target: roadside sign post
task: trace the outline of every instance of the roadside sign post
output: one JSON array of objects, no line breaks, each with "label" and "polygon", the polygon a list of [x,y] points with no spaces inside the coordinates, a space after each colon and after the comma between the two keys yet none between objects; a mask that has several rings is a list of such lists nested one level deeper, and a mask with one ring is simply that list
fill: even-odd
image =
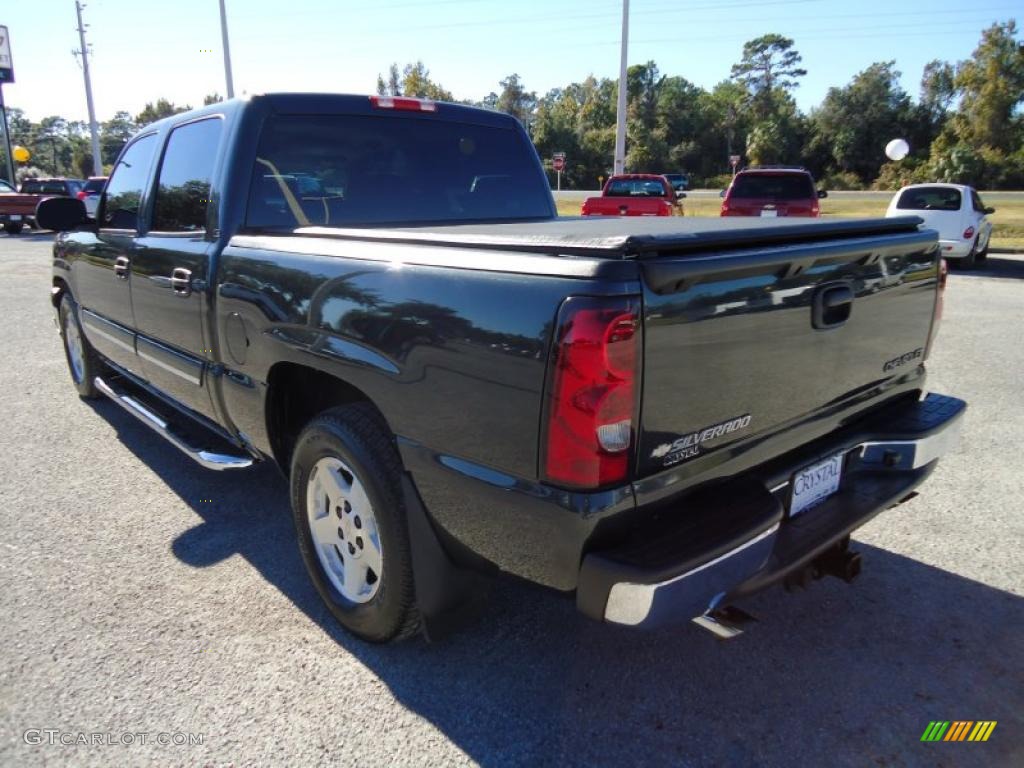
[{"label": "roadside sign post", "polygon": [[557,192],[561,192],[561,174],[565,167],[566,155],[564,152],[555,152],[552,157],[552,166],[557,175]]},{"label": "roadside sign post", "polygon": [[729,156],[729,161],[732,168],[732,174],[735,175],[737,171],[737,167],[741,159],[740,155],[733,154]]},{"label": "roadside sign post", "polygon": [[14,160],[10,140],[9,128],[3,96],[3,84],[15,82],[8,28],[0,24],[0,117],[2,117],[2,125],[7,159],[6,168],[8,179],[12,186],[15,185]]}]

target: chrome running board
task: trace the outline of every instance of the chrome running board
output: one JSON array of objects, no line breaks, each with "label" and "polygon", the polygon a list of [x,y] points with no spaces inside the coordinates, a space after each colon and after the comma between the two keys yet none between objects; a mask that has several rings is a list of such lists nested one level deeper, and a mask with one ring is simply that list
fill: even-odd
[{"label": "chrome running board", "polygon": [[234,454],[194,447],[173,431],[170,424],[131,395],[118,392],[100,377],[96,377],[93,382],[99,391],[203,467],[214,470],[238,469],[250,467],[253,463],[253,458],[247,454]]}]

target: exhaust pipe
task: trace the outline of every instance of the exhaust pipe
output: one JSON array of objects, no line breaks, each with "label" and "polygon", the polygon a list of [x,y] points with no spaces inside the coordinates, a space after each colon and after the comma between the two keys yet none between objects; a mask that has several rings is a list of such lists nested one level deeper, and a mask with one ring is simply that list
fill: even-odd
[{"label": "exhaust pipe", "polygon": [[732,639],[743,633],[744,629],[742,625],[755,621],[755,618],[740,609],[733,606],[723,606],[725,607],[709,610],[704,614],[693,619],[694,623],[710,632],[720,639]]}]

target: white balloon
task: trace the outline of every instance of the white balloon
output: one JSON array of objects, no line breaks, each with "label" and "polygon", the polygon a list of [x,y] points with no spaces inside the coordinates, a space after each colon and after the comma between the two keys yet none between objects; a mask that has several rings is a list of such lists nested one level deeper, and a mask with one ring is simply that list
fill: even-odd
[{"label": "white balloon", "polygon": [[903,139],[894,139],[885,146],[885,154],[890,160],[897,161],[901,160],[907,156],[910,150],[909,144]]}]

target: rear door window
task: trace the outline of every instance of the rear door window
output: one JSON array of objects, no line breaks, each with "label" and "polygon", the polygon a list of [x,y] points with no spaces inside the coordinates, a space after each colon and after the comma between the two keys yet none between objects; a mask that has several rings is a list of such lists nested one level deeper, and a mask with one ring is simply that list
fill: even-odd
[{"label": "rear door window", "polygon": [[157,146],[156,134],[150,134],[138,139],[127,148],[119,159],[108,182],[102,202],[100,221],[102,227],[117,229],[137,229],[139,212],[143,191],[148,180],[153,157]]},{"label": "rear door window", "polygon": [[426,118],[348,115],[307,116],[281,115],[269,118],[262,132],[250,192],[246,224],[256,228],[293,228],[312,225],[335,226],[517,220],[551,217],[550,190],[537,162],[533,148],[517,129]]},{"label": "rear door window", "polygon": [[22,193],[30,194],[64,195],[68,194],[68,187],[64,181],[52,181],[26,180],[22,186]]},{"label": "rear door window", "polygon": [[960,191],[954,188],[938,187],[920,187],[903,190],[897,203],[897,208],[903,210],[919,210],[960,211],[962,199]]},{"label": "rear door window", "polygon": [[175,128],[170,135],[161,165],[153,212],[152,230],[162,232],[192,232],[205,230],[207,226],[207,212],[209,205],[211,184],[223,123],[219,116],[186,124]]}]

